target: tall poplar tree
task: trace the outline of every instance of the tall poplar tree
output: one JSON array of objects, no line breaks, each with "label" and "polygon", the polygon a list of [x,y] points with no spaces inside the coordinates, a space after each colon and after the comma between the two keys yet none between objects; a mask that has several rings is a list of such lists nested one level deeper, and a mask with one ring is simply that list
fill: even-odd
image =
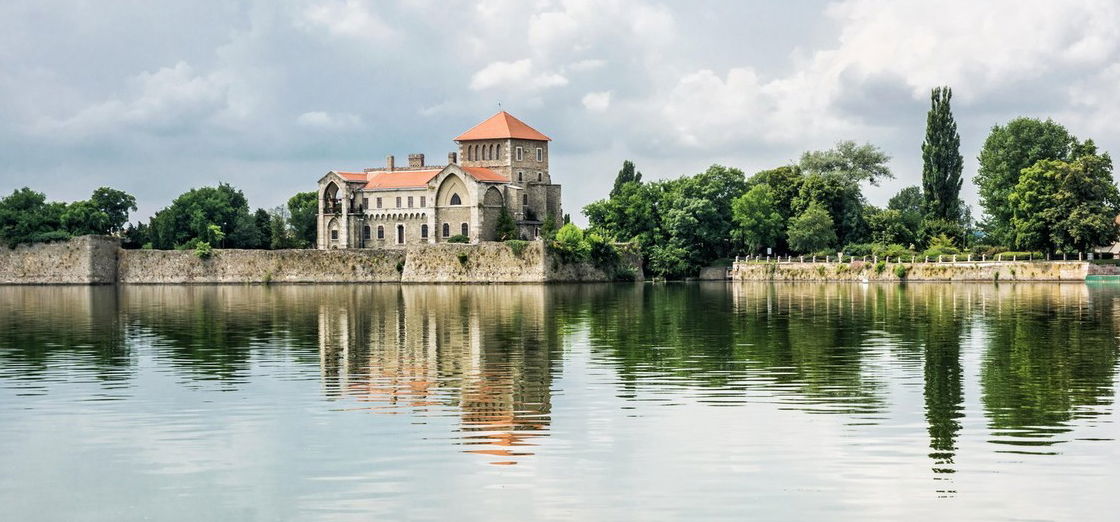
[{"label": "tall poplar tree", "polygon": [[961,173],[963,159],[959,151],[960,139],[950,106],[952,91],[948,86],[933,88],[931,96],[931,108],[927,115],[927,124],[925,140],[922,145],[923,167],[923,188],[925,211],[927,218],[944,220],[953,223],[959,223],[962,215],[962,202],[959,196],[962,183]]}]

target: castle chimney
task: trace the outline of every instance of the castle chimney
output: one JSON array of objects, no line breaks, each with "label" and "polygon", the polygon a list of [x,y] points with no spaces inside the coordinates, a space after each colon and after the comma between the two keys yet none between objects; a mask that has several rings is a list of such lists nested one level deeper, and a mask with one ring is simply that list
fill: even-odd
[{"label": "castle chimney", "polygon": [[387,170],[391,171],[394,170],[395,166],[395,159],[393,155],[388,155],[386,159],[387,166]]},{"label": "castle chimney", "polygon": [[424,154],[409,154],[408,158],[409,162],[409,167],[420,167],[424,166],[424,162],[425,158]]},{"label": "castle chimney", "polygon": [[[448,155],[448,163],[449,165],[453,164],[457,164],[457,153],[455,152],[449,152]],[[1120,219],[1120,217],[1117,218]]]}]

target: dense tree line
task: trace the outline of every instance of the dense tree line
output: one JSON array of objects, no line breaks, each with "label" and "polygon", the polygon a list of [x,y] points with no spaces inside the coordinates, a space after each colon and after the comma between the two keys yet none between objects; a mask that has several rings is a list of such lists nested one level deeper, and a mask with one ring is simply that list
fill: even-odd
[{"label": "dense tree line", "polygon": [[0,200],[0,243],[13,247],[20,244],[55,241],[86,234],[116,235],[121,237],[124,248],[185,249],[234,248],[267,249],[314,247],[318,206],[314,191],[298,193],[288,200],[287,205],[268,210],[259,208],[251,212],[247,199],[241,191],[223,183],[215,187],[194,188],[179,196],[167,207],[156,213],[148,222],[128,223],[130,213],[137,210],[135,197],[125,192],[105,187],[95,190],[88,200],[70,202],[48,202],[44,194],[25,187]]},{"label": "dense tree line", "polygon": [[633,163],[625,161],[608,198],[584,207],[592,232],[615,241],[636,242],[645,254],[647,268],[654,276],[675,277],[695,275],[701,267],[738,254],[766,254],[930,256],[967,252],[992,254],[1010,249],[1051,253],[1087,251],[1116,241],[1120,233],[1115,217],[1120,213],[1120,194],[1112,180],[1112,163],[1108,153],[1099,153],[1092,140],[1080,141],[1055,121],[1020,118],[992,129],[980,154],[976,178],[985,219],[977,227],[960,196],[963,168],[959,135],[951,107],[952,91],[947,86],[933,89],[921,151],[923,160],[922,185],[903,188],[882,209],[866,202],[861,188],[893,177],[886,154],[873,145],[841,140],[833,149],[805,152],[797,163],[762,171],[747,178],[740,170],[716,165],[698,175],[645,183]]}]

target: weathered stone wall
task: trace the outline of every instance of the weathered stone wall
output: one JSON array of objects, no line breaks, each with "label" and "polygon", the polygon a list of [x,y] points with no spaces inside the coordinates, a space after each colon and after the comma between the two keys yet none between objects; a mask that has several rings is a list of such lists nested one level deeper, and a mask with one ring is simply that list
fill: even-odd
[{"label": "weathered stone wall", "polygon": [[[128,284],[329,283],[371,283],[384,282],[433,283],[534,283],[568,281],[610,281],[616,278],[616,269],[603,270],[586,263],[564,263],[547,253],[542,242],[528,242],[519,253],[505,243],[411,245],[406,248],[377,249],[299,250],[214,250],[211,258],[201,259],[192,251],[122,250],[115,239],[96,236],[86,236],[65,242],[0,249],[0,284],[97,284],[118,282]],[[642,279],[640,255],[625,252],[619,270],[632,273],[635,279]]]},{"label": "weathered stone wall", "polygon": [[113,284],[116,279],[116,266],[119,243],[116,239],[102,236],[84,236],[67,241],[43,244],[21,245],[15,248],[0,247],[0,284]]},{"label": "weathered stone wall", "polygon": [[856,261],[848,263],[736,263],[732,270],[732,279],[750,281],[900,281],[897,266],[905,267],[904,281],[925,281],[1084,281],[1092,266],[1086,262],[969,262],[947,263],[886,263],[881,271],[877,271],[875,263]]},{"label": "weathered stone wall", "polygon": [[294,250],[249,250],[219,249],[209,259],[200,259],[191,251],[141,250],[120,250],[117,276],[121,283],[142,284],[240,283],[334,283],[357,282],[396,282],[401,280],[398,264],[404,263],[405,253],[403,249]]}]

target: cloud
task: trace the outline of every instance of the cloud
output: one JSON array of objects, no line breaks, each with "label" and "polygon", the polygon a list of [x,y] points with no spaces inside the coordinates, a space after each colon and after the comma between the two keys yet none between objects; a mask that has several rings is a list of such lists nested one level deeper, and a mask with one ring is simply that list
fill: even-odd
[{"label": "cloud", "polygon": [[343,1],[332,0],[312,3],[302,10],[296,24],[308,30],[324,30],[332,36],[354,39],[384,40],[394,36],[395,31],[374,13],[371,5],[359,0],[347,0]]},{"label": "cloud", "polygon": [[543,72],[534,70],[532,59],[523,59],[512,62],[494,62],[487,65],[472,76],[470,88],[477,91],[500,87],[513,90],[527,90],[548,88],[566,85],[568,81],[565,77],[557,73]]},{"label": "cloud", "polygon": [[327,130],[342,130],[353,129],[361,126],[362,122],[361,118],[357,115],[348,113],[331,113],[320,111],[313,111],[300,114],[297,118],[297,123],[306,127]]},{"label": "cloud", "polygon": [[612,93],[608,90],[603,92],[591,92],[586,94],[582,99],[582,103],[587,110],[594,112],[604,112],[609,108]]},{"label": "cloud", "polygon": [[87,107],[69,117],[58,119],[46,118],[39,122],[36,130],[40,133],[58,133],[81,136],[130,128],[146,129],[157,132],[181,129],[202,120],[212,118],[229,106],[229,79],[219,74],[198,74],[188,63],[180,62],[173,66],[161,68],[153,72],[143,72],[129,80],[132,96],[106,100]]}]

